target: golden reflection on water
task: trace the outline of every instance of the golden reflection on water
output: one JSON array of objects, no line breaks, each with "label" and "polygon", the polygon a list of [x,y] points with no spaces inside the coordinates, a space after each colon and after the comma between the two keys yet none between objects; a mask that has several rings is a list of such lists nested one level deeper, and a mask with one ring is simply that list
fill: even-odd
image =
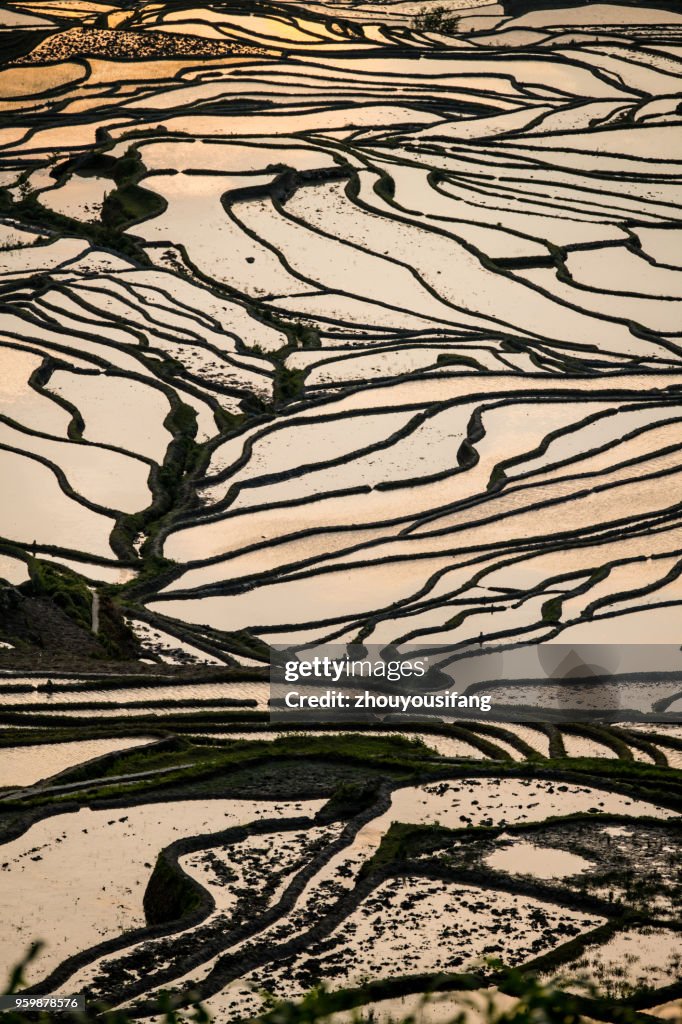
[{"label": "golden reflection on water", "polygon": [[29,391],[28,377],[38,364],[38,360],[33,354],[2,346],[0,350],[0,397],[2,401],[16,399],[23,393]]}]

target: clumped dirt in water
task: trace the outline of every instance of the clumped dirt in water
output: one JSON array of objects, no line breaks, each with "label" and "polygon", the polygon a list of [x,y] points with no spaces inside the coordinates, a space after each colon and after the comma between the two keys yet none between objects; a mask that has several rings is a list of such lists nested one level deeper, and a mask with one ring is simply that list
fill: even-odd
[{"label": "clumped dirt in water", "polygon": [[184,56],[207,58],[237,55],[263,55],[266,51],[256,47],[248,47],[224,41],[197,38],[189,35],[86,28],[74,28],[51,36],[42,42],[29,53],[14,60],[14,65],[41,64],[46,62],[67,60],[77,56],[89,56],[110,59],[154,59]]}]

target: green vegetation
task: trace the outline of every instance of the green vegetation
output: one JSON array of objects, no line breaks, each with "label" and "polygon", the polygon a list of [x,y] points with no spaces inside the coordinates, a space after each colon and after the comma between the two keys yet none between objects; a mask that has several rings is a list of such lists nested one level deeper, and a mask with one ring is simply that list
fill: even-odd
[{"label": "green vegetation", "polygon": [[101,152],[96,152],[83,158],[67,162],[57,169],[57,176],[73,173],[87,177],[96,176],[110,178],[115,182],[115,189],[106,196],[101,209],[101,221],[105,227],[118,232],[133,224],[163,212],[167,204],[159,195],[137,184],[146,175],[146,168],[136,148],[132,145],[121,158],[115,159]]},{"label": "green vegetation", "polygon": [[377,779],[370,779],[343,783],[336,787],[326,805],[318,812],[316,820],[323,823],[346,819],[370,807],[376,802],[379,792],[379,783]]},{"label": "green vegetation", "polygon": [[[12,1010],[2,1013],[3,1024],[62,1024],[86,1024],[96,1021],[100,1024],[132,1024],[131,1019],[124,1011],[107,1009],[106,1007],[95,1004],[86,1007],[85,1013],[80,1011],[52,1013],[48,1011],[32,1011]],[[179,1016],[168,995],[162,994],[158,1002],[159,1024],[209,1024],[211,1019],[200,1004]],[[4,994],[9,995],[21,994],[25,987],[25,970],[39,953],[43,945],[40,941],[33,943],[24,959],[12,970]]]},{"label": "green vegetation", "polygon": [[296,321],[288,329],[288,333],[294,347],[304,349],[316,349],[321,347],[321,342],[319,330],[311,325]]},{"label": "green vegetation", "polygon": [[410,855],[415,856],[418,852],[422,852],[429,846],[437,846],[442,844],[443,840],[452,834],[452,830],[442,828],[438,825],[416,825],[393,822],[382,838],[380,845],[374,854],[361,868],[361,877],[365,877],[390,865],[394,866],[405,862]]},{"label": "green vegetation", "polygon": [[281,405],[303,397],[306,371],[302,369],[292,369],[281,363],[276,366],[274,388],[274,399],[275,405]]},{"label": "green vegetation", "polygon": [[437,366],[466,366],[478,370],[482,369],[481,364],[473,357],[455,354],[443,353],[437,356]]},{"label": "green vegetation", "polygon": [[[174,736],[155,748],[110,754],[94,769],[83,764],[61,778],[66,782],[83,780],[82,789],[6,805],[9,823],[29,807],[52,809],[63,800],[71,807],[101,801],[134,803],[156,798],[183,799],[189,793],[217,797],[226,790],[245,798],[263,798],[328,796],[328,801],[316,817],[316,824],[353,819],[364,811],[379,813],[389,789],[396,783],[478,776],[536,778],[584,783],[611,780],[610,788],[641,798],[666,792],[665,802],[673,802],[679,785],[672,770],[623,760],[575,759],[537,763],[454,763],[441,761],[421,743],[393,735],[377,736],[354,732],[304,737],[293,732],[268,742],[257,737],[214,746]],[[568,845],[578,853],[593,842],[592,821],[619,826],[634,823],[650,831],[653,842],[662,828],[673,840],[677,826],[672,822],[599,813],[595,811],[540,821],[492,825],[493,821],[453,828],[436,824],[392,824],[374,854],[360,870],[359,881],[366,888],[386,875],[432,872],[432,876],[483,886],[490,880],[485,858],[502,831],[565,849],[566,828],[576,830]],[[466,1024],[468,1007],[464,991],[497,988],[521,1001],[508,1020],[565,1024],[586,1017],[618,1024],[643,1020],[611,998],[617,990],[600,983],[600,997],[569,996],[491,963],[479,974],[409,975],[387,978],[333,993],[320,988],[300,1002],[277,1002],[257,1019],[262,1024],[324,1021],[331,1013],[353,1009],[397,995],[461,990],[462,1014],[456,1024]],[[592,941],[607,941],[616,930],[648,921],[657,897],[674,893],[673,881],[629,871],[627,860],[603,860],[604,871],[590,874],[591,885],[574,878],[554,885],[560,903],[581,906],[607,917],[607,933],[591,932]],[[143,899],[149,925],[200,918],[205,909],[200,886],[177,869],[177,851],[160,852]],[[529,967],[547,973],[584,955],[585,934],[538,956]],[[547,883],[529,878],[517,883],[519,892],[547,899]],[[202,1020],[195,1009],[177,1011],[166,1002],[170,1022]],[[160,769],[160,775],[121,786],[115,776]],[[101,1012],[97,1018],[105,1024],[127,1024],[126,1018]],[[644,991],[638,986],[632,988],[634,1005],[647,1007]],[[87,783],[87,776],[111,778],[111,783]],[[9,1024],[24,1024],[25,1019],[15,1013]],[[491,1011],[490,1024],[505,1020]],[[95,1023],[91,1011],[82,1020]]]},{"label": "green vegetation", "polygon": [[455,35],[459,28],[460,18],[451,14],[445,6],[440,5],[435,7],[424,6],[414,18],[413,27],[418,32],[434,32],[446,35]]},{"label": "green vegetation", "polygon": [[[411,778],[436,757],[422,745],[396,736],[372,737],[357,733],[302,738],[295,734],[285,735],[271,742],[259,740],[256,732],[253,740],[242,740],[216,747],[180,740],[172,747],[157,751],[134,750],[111,757],[97,776],[104,779],[150,771],[159,773],[121,786],[118,782],[90,784],[84,772],[77,768],[64,781],[83,781],[82,791],[74,790],[63,796],[34,796],[16,802],[24,807],[79,800],[88,803],[120,797],[133,798],[173,787],[197,791],[196,786],[216,787],[233,779],[233,774],[243,767],[252,776],[257,765],[282,773],[293,762],[320,763],[325,769],[322,774],[328,778],[327,792],[332,792],[337,783],[334,773],[326,770],[334,765],[361,766],[365,776],[372,768],[395,778]],[[254,716],[241,712],[242,719]],[[193,716],[183,715],[183,722]],[[197,728],[198,722],[187,723]]]},{"label": "green vegetation", "polygon": [[390,204],[393,200],[395,195],[395,184],[394,180],[388,173],[381,169],[379,176],[374,185],[374,191],[383,199]]},{"label": "green vegetation", "polygon": [[[143,265],[149,265],[150,261],[143,248],[120,230],[96,221],[82,221],[53,211],[41,203],[37,193],[29,188],[23,191],[18,199],[14,199],[8,189],[0,188],[0,212],[15,216],[28,225],[46,232],[49,236],[60,235],[86,238],[94,245],[120,253],[123,257],[132,259]],[[44,243],[49,244],[55,238],[47,237]]]},{"label": "green vegetation", "polygon": [[[64,781],[83,781],[82,789],[54,796],[36,794],[11,802],[14,808],[38,807],[76,801],[82,805],[128,799],[139,802],[161,794],[169,798],[187,795],[231,795],[243,791],[265,793],[272,787],[271,796],[300,790],[330,797],[341,783],[352,782],[353,788],[336,792],[331,812],[337,817],[357,813],[358,805],[368,805],[380,779],[398,781],[472,777],[540,778],[612,788],[633,798],[649,800],[682,809],[682,789],[677,772],[667,767],[624,759],[586,758],[515,761],[506,758],[491,740],[458,726],[456,735],[489,750],[498,760],[445,762],[421,743],[392,734],[373,736],[357,731],[336,735],[322,733],[303,737],[294,732],[281,734],[276,740],[261,740],[256,730],[252,738],[212,745],[209,738],[193,743],[180,733],[208,728],[243,728],[244,723],[265,723],[264,713],[243,709],[163,715],[165,735],[179,731],[173,741],[156,750],[135,749],[111,755],[97,773],[97,778],[111,781],[88,782],[88,769],[75,768]],[[156,730],[159,722],[153,715],[127,716],[119,734],[133,735],[135,728]],[[60,731],[56,719],[49,734],[53,740],[79,737],[72,727]],[[152,771],[156,774],[120,784],[115,777]],[[98,734],[116,735],[117,729],[103,722]],[[601,735],[586,726],[579,730],[602,741]],[[34,727],[45,723],[45,718],[38,715],[30,719]],[[33,741],[39,740],[38,729],[32,730]]]},{"label": "green vegetation", "polygon": [[[137,149],[131,145],[124,155],[117,160],[105,154],[99,149],[88,155],[64,162],[53,170],[53,177],[59,179],[71,174],[111,178],[116,186],[106,197],[102,206],[100,221],[83,221],[55,212],[41,203],[38,192],[30,186],[26,173],[19,181],[19,199],[14,198],[8,188],[0,188],[0,212],[19,217],[28,224],[58,235],[85,237],[95,245],[114,250],[142,264],[148,264],[149,260],[143,249],[123,231],[133,224],[159,214],[167,207],[161,196],[137,184],[148,173]],[[46,238],[46,244],[54,239]]]},{"label": "green vegetation", "polygon": [[121,230],[131,225],[160,214],[165,207],[165,202],[159,195],[132,182],[127,182],[114,190],[105,197],[101,210],[101,219],[104,225],[110,228]]},{"label": "green vegetation", "polygon": [[[252,1019],[254,1024],[326,1024],[338,1013],[351,1012],[353,1024],[374,1020],[372,1004],[383,999],[415,992],[422,993],[417,1011],[395,1024],[417,1024],[428,1019],[428,1007],[446,997],[454,1003],[450,1017],[445,1013],[439,1016],[447,1024],[581,1024],[587,1013],[605,1009],[604,1001],[567,992],[559,986],[545,984],[532,974],[506,967],[498,961],[489,961],[488,967],[494,971],[494,983],[501,992],[513,1000],[507,1009],[501,1008],[489,981],[475,974],[447,974],[419,979],[407,977],[368,982],[358,988],[330,991],[323,985],[312,990],[300,1001],[269,999],[270,1007]],[[6,1024],[95,1024],[133,1024],[125,1010],[112,1011],[101,1005],[87,1007],[85,1013],[24,1013],[20,1011],[9,1011],[2,1016]],[[161,1024],[210,1024],[212,1018],[199,1002],[185,1010],[166,992],[159,997],[155,1018]],[[23,989],[25,968],[40,950],[42,944],[36,943],[12,973],[6,990],[7,994],[18,994]],[[609,1007],[608,1019],[618,1024],[635,1024],[646,1019],[629,1006],[616,1004]],[[481,992],[484,999],[475,999],[468,993]],[[414,982],[421,981],[422,988],[414,989]],[[585,986],[589,996],[594,997],[594,992]],[[370,1004],[369,1015],[363,1008]]]},{"label": "green vegetation", "polygon": [[554,597],[545,602],[542,606],[541,613],[543,621],[549,623],[555,623],[560,621],[562,608],[562,597]]},{"label": "green vegetation", "polygon": [[198,885],[168,859],[162,850],[158,857],[144,895],[143,905],[148,925],[162,924],[187,917],[202,904],[202,891]]},{"label": "green vegetation", "polygon": [[23,592],[29,591],[34,597],[48,597],[70,618],[85,629],[90,630],[92,618],[92,595],[81,577],[70,569],[46,563],[34,558],[29,563],[30,581],[19,588]]}]

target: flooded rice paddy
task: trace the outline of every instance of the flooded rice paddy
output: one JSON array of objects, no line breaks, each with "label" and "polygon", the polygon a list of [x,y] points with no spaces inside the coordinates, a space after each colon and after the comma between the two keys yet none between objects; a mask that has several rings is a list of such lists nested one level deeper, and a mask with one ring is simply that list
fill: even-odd
[{"label": "flooded rice paddy", "polygon": [[[465,1007],[469,1024],[488,1022],[485,1004],[513,1009],[506,969],[531,966],[541,979],[584,991],[583,1019],[614,1021],[629,1007],[668,1020],[679,1010],[682,685],[679,671],[635,672],[626,687],[582,685],[569,677],[494,683],[497,716],[351,728],[269,721],[269,644],[491,645],[680,644],[682,307],[680,102],[682,18],[675,3],[543,5],[543,1],[379,3],[209,0],[205,3],[7,2],[0,13],[0,899],[0,983],[35,938],[47,944],[26,975],[29,992],[84,992],[145,1020],[158,1020],[158,993],[170,990],[185,1013],[199,997],[220,1024],[263,1012],[263,994],[297,999],[322,981],[337,992],[373,983],[346,1003],[379,1021],[414,1013],[437,1024]],[[455,991],[425,1007],[421,997],[443,971]],[[547,716],[507,714],[543,703]],[[470,975],[471,1005],[455,993]]]}]

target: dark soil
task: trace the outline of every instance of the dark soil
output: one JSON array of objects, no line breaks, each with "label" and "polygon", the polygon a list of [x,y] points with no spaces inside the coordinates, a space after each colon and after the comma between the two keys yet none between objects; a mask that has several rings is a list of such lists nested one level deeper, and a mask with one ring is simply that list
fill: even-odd
[{"label": "dark soil", "polygon": [[[135,638],[124,625],[120,614],[106,595],[102,597],[100,609],[100,633],[98,638],[67,614],[50,596],[25,594],[15,587],[0,585],[0,641],[13,644],[13,649],[0,648],[0,671],[43,673],[111,672],[117,674],[158,674],[160,666],[143,664],[138,660],[143,654]],[[186,675],[187,670],[163,665],[163,676]],[[193,674],[204,675],[200,667]]]},{"label": "dark soil", "polygon": [[0,668],[10,668],[23,665],[35,669],[61,658],[64,663],[72,664],[74,659],[78,661],[106,658],[106,651],[94,636],[74,621],[48,597],[25,596],[13,587],[0,588],[0,640],[15,645],[15,650],[0,650]]}]

